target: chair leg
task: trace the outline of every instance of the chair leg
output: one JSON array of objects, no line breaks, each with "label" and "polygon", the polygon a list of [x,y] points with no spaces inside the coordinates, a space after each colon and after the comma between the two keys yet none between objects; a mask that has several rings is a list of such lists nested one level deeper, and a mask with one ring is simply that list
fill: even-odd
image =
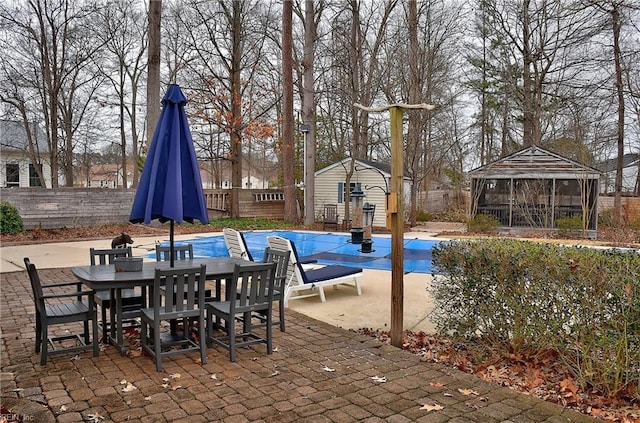
[{"label": "chair leg", "polygon": [[272,354],[273,350],[272,340],[273,334],[273,321],[272,310],[270,309],[267,314],[267,321],[266,334],[267,352],[268,354]]},{"label": "chair leg", "polygon": [[285,322],[284,305],[284,301],[282,297],[281,295],[281,297],[278,301],[279,307],[279,312],[280,330],[281,332],[285,332]]},{"label": "chair leg", "polygon": [[36,312],[36,331],[35,348],[35,352],[38,353],[41,351],[42,343],[42,327],[39,312]]},{"label": "chair leg", "polygon": [[154,336],[154,347],[155,355],[156,369],[158,372],[162,372],[162,352],[160,340],[160,331],[158,326],[156,329],[155,327],[153,332]]},{"label": "chair leg", "polygon": [[101,326],[102,330],[103,342],[105,344],[109,342],[108,337],[109,339],[108,329],[107,316],[107,312],[106,314],[107,309],[102,304],[100,308],[101,310]]},{"label": "chair leg", "polygon": [[46,321],[42,323],[41,334],[41,359],[40,363],[42,366],[46,365],[48,358],[48,326]]},{"label": "chair leg", "polygon": [[89,345],[90,341],[89,323],[90,322],[86,321],[83,323],[84,333],[84,341],[85,345]]},{"label": "chair leg", "polygon": [[198,319],[199,329],[198,327],[199,333],[199,341],[201,357],[201,364],[207,364],[206,347],[206,339],[204,333],[205,324],[204,319],[204,312],[201,313]]},{"label": "chair leg", "polygon": [[227,333],[229,338],[228,340],[230,356],[230,361],[235,363],[236,359],[236,350],[235,352],[236,347],[235,343],[236,343],[235,322],[231,318],[231,322],[227,322]]},{"label": "chair leg", "polygon": [[320,298],[322,303],[326,302],[326,299],[324,289],[322,286],[318,286],[319,294]]},{"label": "chair leg", "polygon": [[98,333],[99,333],[97,317],[97,311],[95,307],[94,310],[92,321],[92,327],[93,335],[92,333],[93,350],[93,354],[95,357],[99,356],[99,338]]},{"label": "chair leg", "polygon": [[212,329],[213,323],[213,319],[211,315],[212,314],[207,308],[206,313],[206,344],[208,347],[212,346],[211,337],[212,339],[213,327]]}]

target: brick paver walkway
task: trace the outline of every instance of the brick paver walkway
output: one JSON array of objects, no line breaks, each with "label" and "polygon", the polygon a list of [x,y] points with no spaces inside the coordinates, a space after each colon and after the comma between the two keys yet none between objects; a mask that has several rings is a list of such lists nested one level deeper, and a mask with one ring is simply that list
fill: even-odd
[{"label": "brick paver walkway", "polygon": [[[93,357],[89,351],[80,354],[75,361],[70,355],[56,355],[43,367],[39,365],[39,356],[34,353],[34,311],[27,272],[3,273],[0,280],[1,382],[3,407],[33,422],[184,422],[384,422],[590,422],[596,420],[554,404],[548,403],[449,368],[424,362],[412,354],[380,343],[376,340],[323,323],[294,312],[287,313],[287,333],[274,330],[276,352],[267,356],[263,346],[240,350],[236,363],[230,363],[227,352],[217,348],[208,348],[208,364],[200,365],[197,353],[166,358],[163,362],[165,372],[157,373],[151,358],[120,356],[113,347],[106,347],[99,357]],[[73,280],[69,269],[39,270],[43,281]],[[420,408],[425,404],[442,406],[442,410],[428,411]],[[478,394],[464,395],[458,389],[473,391]],[[373,381],[374,376],[386,378],[386,382]],[[133,386],[127,391],[125,381]]]}]

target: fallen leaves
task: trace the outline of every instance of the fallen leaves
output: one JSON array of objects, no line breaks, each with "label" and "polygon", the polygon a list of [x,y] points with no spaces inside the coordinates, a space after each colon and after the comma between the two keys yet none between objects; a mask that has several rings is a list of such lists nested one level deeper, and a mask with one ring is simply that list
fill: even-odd
[{"label": "fallen leaves", "polygon": [[127,380],[123,380],[119,383],[122,385],[124,385],[124,387],[120,390],[124,393],[126,393],[134,391],[138,389],[138,388],[131,383],[126,381]]},{"label": "fallen leaves", "polygon": [[[550,402],[557,403],[588,415],[613,422],[632,423],[640,423],[640,412],[632,395],[613,397],[580,388],[567,364],[559,359],[558,354],[552,350],[542,352],[530,353],[525,350],[504,356],[498,346],[487,343],[474,343],[456,342],[439,336],[418,332],[404,331],[403,349],[420,357],[420,361],[444,364],[478,376],[484,380],[504,386]],[[358,333],[374,337],[384,343],[390,343],[390,333],[385,331],[362,328]],[[476,408],[489,399],[481,397],[474,391],[467,396],[476,397],[466,403],[468,407]],[[443,384],[432,380],[428,385],[434,388],[443,388]],[[457,392],[466,396],[467,390]]]},{"label": "fallen leaves", "polygon": [[472,395],[477,396],[481,395],[479,393],[471,389],[465,389],[459,388],[458,391],[459,392],[463,395],[467,396]]},{"label": "fallen leaves", "polygon": [[420,407],[420,410],[433,411],[439,411],[444,409],[444,407],[436,403],[432,404],[434,405],[429,404],[425,404]]},{"label": "fallen leaves", "polygon": [[100,423],[103,419],[104,421],[105,417],[100,415],[101,414],[94,413],[96,414],[87,414],[86,421],[92,423]]}]

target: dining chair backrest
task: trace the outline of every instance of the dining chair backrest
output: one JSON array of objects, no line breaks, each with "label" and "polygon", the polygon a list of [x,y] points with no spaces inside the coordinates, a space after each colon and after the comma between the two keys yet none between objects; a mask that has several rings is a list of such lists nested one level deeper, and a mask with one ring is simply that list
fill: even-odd
[{"label": "dining chair backrest", "polygon": [[276,263],[275,272],[273,278],[274,289],[278,291],[278,295],[282,292],[286,284],[288,267],[289,265],[290,251],[277,250],[269,247],[266,247],[263,258],[263,262],[268,263]]},{"label": "dining chair backrest", "polygon": [[[206,280],[206,266],[202,265],[198,267],[186,268],[173,268],[165,270],[157,269],[155,271],[153,296],[154,312],[157,320],[161,314],[163,319],[188,317],[190,311],[199,310],[204,309],[204,296],[198,295],[198,291],[204,288]],[[167,292],[174,292],[176,295],[166,295]]]},{"label": "dining chair backrest", "polygon": [[[189,260],[193,259],[193,245],[189,243],[190,244],[175,245],[173,249],[174,253],[174,260]],[[164,245],[156,244],[156,261],[170,261],[171,256],[170,247]]]},{"label": "dining chair backrest", "polygon": [[339,217],[338,212],[338,208],[337,204],[325,204],[323,212],[323,230],[328,226],[335,226],[337,231],[338,225],[338,221]]},{"label": "dining chair backrest", "polygon": [[229,302],[230,314],[232,317],[236,314],[270,309],[273,298],[274,279],[276,263],[263,263],[263,264],[247,267],[243,267],[237,264],[234,267],[234,275],[228,290],[229,298],[234,298],[238,300]]},{"label": "dining chair backrest", "polygon": [[[44,313],[46,305],[45,304],[44,293],[40,277],[36,267],[33,263],[30,262],[30,259],[25,257],[24,260],[25,266],[27,270],[31,285],[34,298],[35,306],[38,312]],[[79,281],[75,284],[77,292],[81,292],[81,284]],[[82,300],[82,295],[78,295],[77,300],[80,301]]]},{"label": "dining chair backrest", "polygon": [[30,281],[35,304],[36,309],[38,313],[44,313],[45,309],[45,302],[43,296],[43,291],[41,281],[35,265],[31,263],[29,258],[24,258],[25,265],[27,270]]},{"label": "dining chair backrest", "polygon": [[132,257],[132,248],[129,246],[122,248],[116,248],[102,249],[90,248],[90,263],[93,267],[93,265],[99,265],[112,264],[115,258],[124,257]]}]

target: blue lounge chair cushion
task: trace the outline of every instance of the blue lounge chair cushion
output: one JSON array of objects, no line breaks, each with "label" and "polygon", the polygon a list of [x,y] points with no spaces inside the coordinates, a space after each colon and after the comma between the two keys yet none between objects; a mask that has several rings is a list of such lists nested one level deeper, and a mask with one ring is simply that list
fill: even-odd
[{"label": "blue lounge chair cushion", "polygon": [[339,265],[330,265],[321,268],[308,270],[305,271],[301,269],[301,273],[305,284],[319,282],[338,278],[360,273],[364,270],[360,268],[351,267]]}]

